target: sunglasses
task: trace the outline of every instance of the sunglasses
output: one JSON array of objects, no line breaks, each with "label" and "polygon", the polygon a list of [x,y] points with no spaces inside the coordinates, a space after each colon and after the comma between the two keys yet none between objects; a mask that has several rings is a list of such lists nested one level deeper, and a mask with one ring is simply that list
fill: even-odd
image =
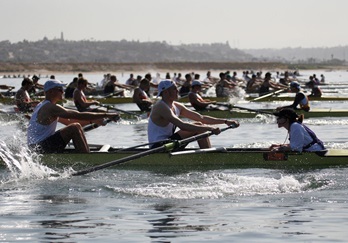
[{"label": "sunglasses", "polygon": [[56,87],[58,88],[54,88],[54,89],[59,91],[63,93],[64,91],[62,87]]}]

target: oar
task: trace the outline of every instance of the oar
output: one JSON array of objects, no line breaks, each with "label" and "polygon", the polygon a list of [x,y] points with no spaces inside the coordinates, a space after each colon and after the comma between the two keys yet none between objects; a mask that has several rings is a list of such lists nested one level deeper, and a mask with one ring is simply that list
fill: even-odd
[{"label": "oar", "polygon": [[170,156],[182,155],[193,154],[207,153],[212,152],[227,152],[226,148],[224,147],[215,147],[213,148],[202,149],[192,150],[180,151],[176,152],[172,152],[171,151]]},{"label": "oar", "polygon": [[222,106],[230,108],[231,106],[231,104],[230,103],[216,102],[215,104],[219,106]]},{"label": "oar", "polygon": [[172,140],[166,139],[164,140],[162,140],[155,142],[148,143],[136,145],[131,147],[120,149],[117,151],[126,151],[141,147],[147,146],[150,145],[157,143],[167,143],[172,142]]},{"label": "oar", "polygon": [[283,88],[285,89],[282,89],[272,92],[256,98],[252,100],[251,101],[251,102],[260,100],[271,96],[275,95],[279,93],[281,93],[289,89],[287,88]]},{"label": "oar", "polygon": [[[83,131],[86,132],[93,130],[101,126],[101,125],[94,123],[87,125],[83,127]],[[119,118],[120,117],[116,118],[116,117],[113,119],[109,119],[109,118],[104,120],[104,125],[106,125],[106,124],[111,122],[114,121],[116,122]]]},{"label": "oar", "polygon": [[[163,145],[159,147],[142,152],[119,159],[97,166],[88,168],[84,170],[78,171],[72,174],[72,176],[76,176],[83,175],[99,170],[119,164],[120,164],[134,160],[151,154],[162,152],[166,152],[171,151],[176,148],[178,148],[181,146],[197,140],[211,136],[214,133],[210,132],[206,132],[201,134],[177,141],[174,141]],[[237,125],[231,125],[231,126],[221,129],[221,132],[225,131],[228,129],[237,127]]]},{"label": "oar", "polygon": [[234,106],[231,108],[235,108],[248,111],[262,114],[268,114],[273,115],[273,114],[272,112],[260,110],[247,108],[238,106]]},{"label": "oar", "polygon": [[140,115],[136,113],[128,111],[123,110],[110,105],[99,105],[108,109],[117,111],[128,114],[134,116],[138,117],[142,119],[142,115]]}]

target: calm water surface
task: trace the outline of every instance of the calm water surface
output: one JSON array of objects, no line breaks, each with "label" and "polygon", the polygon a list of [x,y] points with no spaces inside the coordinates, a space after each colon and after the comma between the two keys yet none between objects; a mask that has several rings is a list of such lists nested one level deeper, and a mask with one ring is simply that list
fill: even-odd
[{"label": "calm water surface", "polygon": [[[334,168],[306,171],[292,171],[261,169],[248,169],[200,171],[178,174],[161,174],[145,171],[130,171],[120,170],[116,167],[99,171],[80,177],[67,177],[68,168],[57,171],[61,176],[50,176],[51,169],[40,165],[38,157],[28,157],[25,145],[25,132],[19,122],[1,118],[0,123],[0,155],[9,157],[18,155],[19,161],[12,160],[12,165],[18,163],[22,165],[22,170],[12,170],[4,167],[0,167],[0,241],[5,242],[21,241],[27,242],[205,242],[346,242],[348,237],[347,168]],[[240,119],[241,127],[237,129],[232,129],[211,138],[213,146],[264,147],[286,141],[286,133],[284,129],[278,129],[272,117],[259,116],[253,119]],[[133,120],[110,124],[87,133],[87,140],[92,143],[126,147],[146,143],[146,121]],[[346,131],[348,118],[321,118],[304,120],[330,148],[348,148]],[[332,76],[340,83],[348,79],[348,74],[344,72],[327,72],[326,76]],[[337,105],[345,106],[344,101]],[[188,146],[196,147],[195,142]]]}]

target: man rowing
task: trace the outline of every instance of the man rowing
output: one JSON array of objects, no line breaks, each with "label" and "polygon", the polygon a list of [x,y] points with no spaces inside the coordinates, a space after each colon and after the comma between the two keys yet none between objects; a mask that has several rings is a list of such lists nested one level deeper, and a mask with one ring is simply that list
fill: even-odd
[{"label": "man rowing", "polygon": [[32,112],[34,107],[40,102],[33,100],[32,100],[28,92],[33,86],[33,82],[32,80],[28,78],[24,78],[21,84],[21,88],[17,91],[15,96],[16,104],[20,112]]},{"label": "man rowing", "polygon": [[118,82],[117,77],[115,75],[111,75],[110,77],[110,81],[107,82],[104,88],[104,94],[113,94],[115,96],[119,96],[124,97],[124,90],[123,88],[127,87],[126,86],[119,83]]},{"label": "man rowing", "polygon": [[82,112],[85,111],[95,111],[91,109],[90,106],[95,105],[99,105],[99,102],[94,100],[90,101],[88,101],[84,93],[84,92],[87,88],[88,82],[86,79],[82,78],[79,78],[77,82],[77,86],[74,91],[73,93],[73,97],[74,103],[78,111]]},{"label": "man rowing", "polygon": [[291,92],[296,93],[295,98],[293,104],[286,106],[278,107],[277,110],[280,110],[284,108],[291,108],[295,110],[299,108],[296,107],[299,105],[301,110],[308,112],[310,109],[309,101],[306,95],[301,91],[301,87],[299,83],[296,81],[292,81],[290,84],[290,86]]},{"label": "man rowing", "polygon": [[39,83],[39,79],[41,79],[37,76],[35,74],[32,78],[33,84],[32,88],[28,91],[29,95],[32,96],[36,96],[43,95],[43,85]]},{"label": "man rowing", "polygon": [[200,94],[202,88],[202,84],[200,81],[196,80],[194,80],[191,85],[191,90],[189,93],[188,97],[191,104],[195,109],[197,111],[204,110],[210,105],[216,103],[216,102],[208,100],[203,99]]},{"label": "man rowing", "polygon": [[270,93],[270,88],[275,89],[273,90],[278,90],[286,88],[288,88],[288,86],[282,84],[278,84],[271,81],[271,73],[269,72],[268,71],[265,75],[264,81],[262,83],[259,89],[259,95],[262,96],[267,94]]},{"label": "man rowing", "polygon": [[[71,139],[77,152],[86,153],[90,151],[83,131],[82,125],[93,123],[100,125],[104,125],[104,118],[107,118],[115,120],[119,118],[118,113],[106,113],[80,112],[64,108],[56,103],[63,99],[63,90],[64,84],[57,80],[49,80],[44,84],[45,100],[38,104],[33,113],[29,123],[27,136],[28,146],[32,149],[40,153],[53,153],[62,152]],[[57,123],[58,121],[68,126],[56,131]]]},{"label": "man rowing", "polygon": [[[314,81],[313,77],[311,75],[310,78],[310,80],[307,84],[306,82],[306,87],[310,88],[311,90],[311,94],[307,96],[309,97],[320,97],[322,96],[322,92],[321,89],[320,89],[318,84]],[[312,81],[311,78],[311,77],[312,77]]]},{"label": "man rowing", "polygon": [[152,107],[153,101],[149,98],[150,82],[150,81],[146,79],[142,79],[138,88],[135,89],[133,95],[133,102],[137,104],[137,105],[141,111],[145,111],[147,112],[151,110],[151,105]]},{"label": "man rowing", "polygon": [[[151,149],[162,145],[164,140],[180,140],[208,131],[218,134],[220,133],[220,128],[211,125],[219,124],[234,125],[239,126],[238,122],[234,120],[221,119],[208,116],[204,116],[194,111],[188,109],[182,104],[176,101],[178,98],[178,90],[174,82],[169,80],[164,80],[159,83],[158,90],[158,95],[162,97],[153,107],[149,118],[148,127],[148,141],[152,144]],[[204,138],[198,141],[198,143],[200,148],[207,148],[211,147],[209,138]],[[195,121],[195,123],[190,123],[179,118],[179,116]],[[176,126],[181,130],[175,132]]]},{"label": "man rowing", "polygon": [[233,82],[231,82],[226,79],[226,74],[222,72],[219,75],[220,79],[216,84],[215,88],[216,96],[219,97],[228,97],[230,94],[230,90],[234,88],[237,85]]}]

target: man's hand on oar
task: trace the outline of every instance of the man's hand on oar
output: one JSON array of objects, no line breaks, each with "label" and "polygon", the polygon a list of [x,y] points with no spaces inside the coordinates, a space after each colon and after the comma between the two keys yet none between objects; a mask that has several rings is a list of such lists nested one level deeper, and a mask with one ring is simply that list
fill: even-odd
[{"label": "man's hand on oar", "polygon": [[118,115],[113,116],[115,117],[105,119],[101,119],[95,120],[90,124],[83,127],[84,132],[87,132],[97,128],[101,126],[104,126],[109,123],[113,121],[113,122],[117,122],[120,118],[120,116]]},{"label": "man's hand on oar", "polygon": [[[168,143],[156,148],[151,149],[132,155],[103,164],[102,164],[98,166],[88,168],[84,170],[78,171],[72,174],[72,176],[77,176],[86,174],[99,170],[110,167],[115,165],[124,163],[133,160],[152,154],[162,152],[168,152],[180,147],[184,145],[200,139],[208,137],[214,134],[213,132],[206,132],[201,134],[200,134],[184,139]],[[238,127],[240,123],[233,121],[231,121],[233,125],[231,125],[225,128],[220,129],[220,132],[223,132],[229,129]]]}]

